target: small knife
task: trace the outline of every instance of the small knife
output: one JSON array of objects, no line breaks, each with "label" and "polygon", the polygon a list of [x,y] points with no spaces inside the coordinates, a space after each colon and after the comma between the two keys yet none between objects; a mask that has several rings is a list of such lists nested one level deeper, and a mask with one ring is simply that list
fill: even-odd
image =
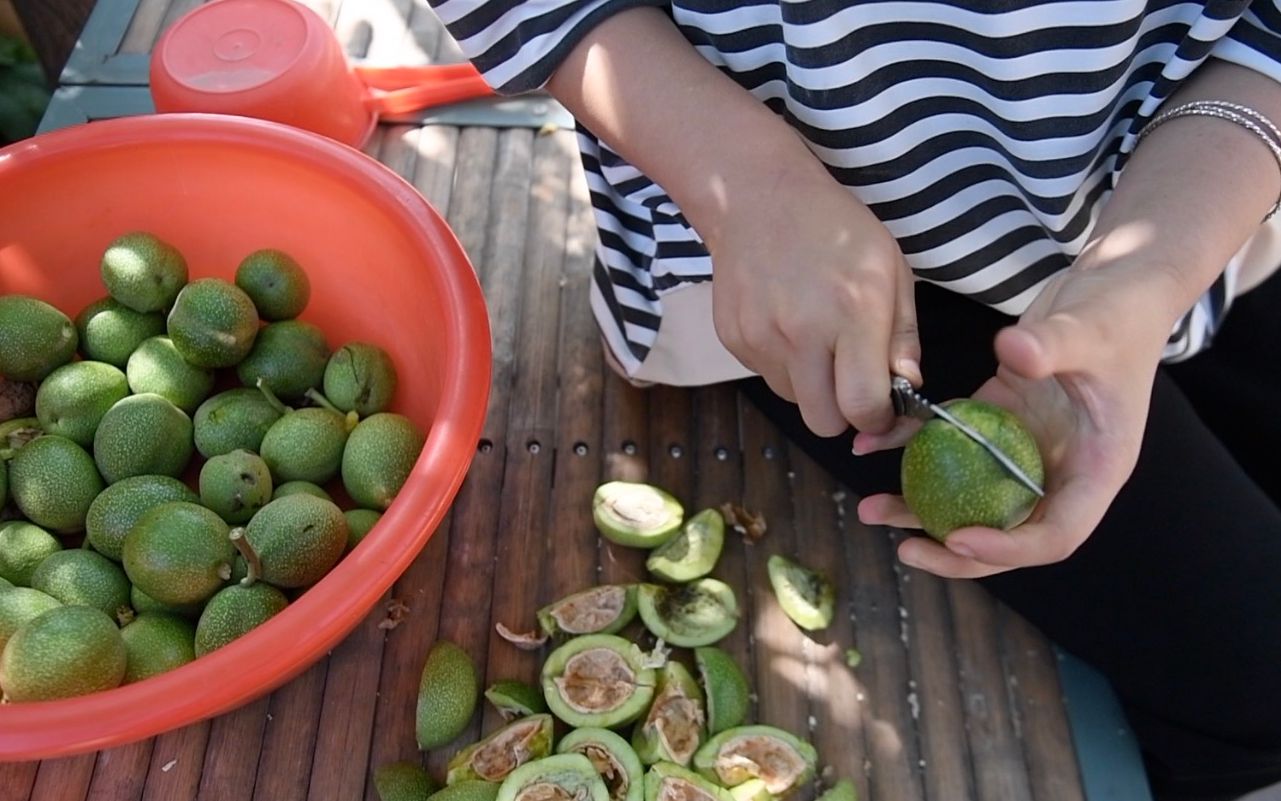
[{"label": "small knife", "polygon": [[906,378],[894,376],[891,383],[891,398],[895,414],[899,416],[910,416],[923,420],[938,417],[955,426],[964,434],[989,452],[1007,472],[1031,491],[1038,497],[1044,497],[1044,490],[1032,479],[1007,455],[979,432],[958,419],[943,408],[931,402],[914,389]]}]

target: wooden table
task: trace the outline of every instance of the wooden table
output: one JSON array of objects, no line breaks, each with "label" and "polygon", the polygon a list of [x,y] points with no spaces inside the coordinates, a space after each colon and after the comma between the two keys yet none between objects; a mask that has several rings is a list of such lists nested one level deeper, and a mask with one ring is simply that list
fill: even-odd
[{"label": "wooden table", "polygon": [[[606,369],[587,301],[595,231],[571,130],[395,124],[382,126],[366,150],[415,185],[445,215],[476,265],[488,300],[493,328],[494,368],[488,419],[472,468],[448,518],[385,600],[408,605],[406,620],[390,629],[383,603],[329,656],[277,691],[224,716],[124,747],[41,763],[0,765],[0,800],[38,801],[101,799],[260,801],[376,799],[370,770],[388,761],[418,757],[412,721],[418,676],[427,648],[441,636],[463,645],[488,680],[535,678],[541,655],[518,651],[493,634],[496,622],[524,630],[542,603],[595,583],[641,580],[643,555],[600,542],[591,523],[590,498],[595,485],[610,478],[645,479],[671,489],[693,510],[731,500],[765,514],[769,533],[756,544],[732,534],[716,574],[740,588],[745,617],[724,644],[750,672],[756,692],[754,718],[810,736],[831,776],[853,777],[863,798],[884,801],[1080,801],[1084,796],[1054,653],[1038,633],[971,583],[944,581],[897,565],[893,550],[902,533],[858,524],[853,499],[728,388],[635,390]],[[356,52],[390,64],[446,57],[453,45],[421,0],[312,0]],[[195,3],[190,0],[101,0],[97,13],[137,6],[131,18],[109,20],[121,32],[114,52],[97,52],[99,75],[85,78],[86,48],[73,57],[61,93],[109,90],[133,94],[135,102],[84,117],[128,113],[145,88],[125,82],[163,28]],[[839,588],[840,613],[828,631],[811,639],[788,621],[773,600],[763,568],[774,551],[830,568]],[[498,723],[487,707],[461,742],[469,742]],[[853,670],[845,662],[848,647],[858,647],[863,661]],[[438,773],[448,756],[448,748],[425,758]]]}]

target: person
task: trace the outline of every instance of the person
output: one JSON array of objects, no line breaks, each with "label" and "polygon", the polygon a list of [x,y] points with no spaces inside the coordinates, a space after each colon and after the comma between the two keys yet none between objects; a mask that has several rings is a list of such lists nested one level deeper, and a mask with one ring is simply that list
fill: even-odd
[{"label": "person", "polygon": [[963,528],[940,542],[911,536],[898,549],[903,563],[945,577],[977,579],[1058,643],[1105,671],[1126,708],[1159,798],[1231,798],[1281,780],[1281,695],[1274,682],[1281,659],[1281,428],[1277,423],[1281,243],[1273,216],[1281,191],[1281,4],[1261,0],[1211,3],[1057,2],[598,0],[431,0],[472,63],[504,94],[546,88],[573,113],[600,237],[591,299],[612,364],[632,381],[690,385],[733,380],[809,453],[861,495],[862,521],[911,529],[917,523],[897,493],[897,453],[914,423],[893,417],[890,377],[903,375],[935,400],[972,395],[1010,408],[1034,431],[1046,460],[1046,495],[1029,521],[1009,531]]}]

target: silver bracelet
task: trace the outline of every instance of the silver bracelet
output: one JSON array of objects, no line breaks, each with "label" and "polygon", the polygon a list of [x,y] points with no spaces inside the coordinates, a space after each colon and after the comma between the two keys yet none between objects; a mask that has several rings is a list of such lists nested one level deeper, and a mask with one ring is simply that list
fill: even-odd
[{"label": "silver bracelet", "polygon": [[[1191,116],[1206,116],[1229,121],[1251,132],[1269,148],[1281,172],[1281,130],[1266,117],[1255,109],[1229,102],[1203,100],[1190,102],[1162,112],[1150,122],[1138,133],[1135,143],[1135,149],[1144,138],[1161,125],[1173,119]],[[1267,221],[1281,209],[1281,192],[1277,200],[1262,221]]]}]

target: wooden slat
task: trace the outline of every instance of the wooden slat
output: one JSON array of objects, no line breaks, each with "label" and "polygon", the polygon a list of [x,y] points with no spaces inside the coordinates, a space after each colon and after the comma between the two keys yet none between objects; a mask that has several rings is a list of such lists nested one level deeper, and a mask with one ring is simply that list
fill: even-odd
[{"label": "wooden slat", "polygon": [[155,738],[143,797],[144,801],[166,801],[170,799],[195,797],[198,789],[210,727],[209,722],[205,721],[163,734]]},{"label": "wooden slat", "polygon": [[270,704],[270,696],[264,696],[212,722],[196,801],[251,801],[254,792],[266,718]]},{"label": "wooden slat", "polygon": [[[603,480],[651,481],[651,463],[648,410],[649,398],[647,391],[630,385],[611,371],[606,376],[604,387],[603,414]],[[620,546],[601,538],[598,543],[601,583],[618,584],[642,582],[648,580],[644,566],[645,553],[637,549]]]},{"label": "wooden slat", "polygon": [[152,739],[103,751],[98,754],[92,778],[86,795],[90,799],[110,799],[114,801],[136,801],[142,797],[153,747]]},{"label": "wooden slat", "polygon": [[254,801],[300,801],[306,798],[326,673],[328,665],[326,660],[320,660],[296,679],[275,692],[270,699],[254,791]]},{"label": "wooden slat", "polygon": [[163,22],[174,0],[139,0],[137,7],[120,43],[118,53],[148,54],[161,33]]},{"label": "wooden slat", "polygon": [[86,797],[96,758],[95,754],[85,754],[48,761],[41,764],[31,791],[31,801],[77,801]]},{"label": "wooden slat", "polygon": [[923,799],[915,721],[909,700],[908,665],[902,635],[899,599],[895,574],[893,544],[886,530],[879,528],[853,528],[846,540],[845,569],[850,585],[858,647],[863,657],[857,673],[866,688],[866,702],[863,708],[870,798]]},{"label": "wooden slat", "polygon": [[0,801],[26,801],[30,796],[41,763],[35,762],[22,762],[20,763],[0,763]]},{"label": "wooden slat", "polygon": [[1002,606],[997,608],[997,618],[1012,688],[1011,694],[1031,787],[1036,801],[1085,801],[1082,777],[1076,761],[1063,758],[1063,754],[1072,752],[1074,747],[1057,670],[1056,656],[1044,637],[1019,615]]},{"label": "wooden slat", "polygon": [[828,767],[825,780],[848,778],[854,781],[860,798],[869,798],[864,762],[866,758],[863,713],[867,691],[858,678],[858,671],[847,664],[846,650],[858,644],[851,613],[852,586],[843,568],[843,552],[847,537],[865,535],[856,521],[845,517],[846,495],[822,469],[795,447],[788,452],[795,478],[792,485],[796,531],[795,557],[803,564],[824,574],[834,585],[837,595],[836,610],[831,626],[807,639],[805,646],[808,665],[807,686],[813,718],[810,734],[820,756],[820,763]]},{"label": "wooden slat", "polygon": [[956,581],[947,583],[953,609],[953,624],[956,636],[957,658],[977,796],[994,801],[1018,801],[1032,796],[1021,746],[1015,734],[1006,677],[997,637],[995,603],[978,585],[971,582]]},{"label": "wooden slat", "polygon": [[[449,218],[464,247],[476,262],[482,284],[488,293],[494,354],[489,411],[483,435],[490,445],[479,452],[454,504],[453,530],[466,532],[465,536],[451,537],[441,609],[440,636],[459,645],[472,657],[484,681],[486,655],[492,630],[489,626],[491,594],[488,578],[493,567],[500,508],[495,499],[500,498],[506,458],[507,415],[514,362],[514,346],[525,233],[524,223],[531,166],[527,137],[500,136],[492,130],[471,129],[464,131],[459,141],[457,203],[451,201]],[[431,753],[428,765],[440,776],[454,748],[446,747]],[[478,715],[454,745],[474,741],[480,732]]]},{"label": "wooden slat", "polygon": [[[499,623],[520,634],[537,628],[535,613],[538,608],[546,565],[530,556],[544,552],[555,456],[555,422],[557,410],[555,373],[559,318],[559,272],[564,257],[569,163],[554,141],[544,138],[534,141],[532,133],[521,138],[521,149],[531,149],[532,173],[526,214],[514,213],[508,223],[514,227],[523,224],[525,237],[520,293],[525,300],[518,316],[514,371],[505,445],[507,452],[491,589],[490,632]],[[542,654],[517,648],[499,637],[489,636],[486,683],[510,679],[536,683]],[[501,726],[500,717],[490,704],[483,707],[481,734],[486,734]]]}]

